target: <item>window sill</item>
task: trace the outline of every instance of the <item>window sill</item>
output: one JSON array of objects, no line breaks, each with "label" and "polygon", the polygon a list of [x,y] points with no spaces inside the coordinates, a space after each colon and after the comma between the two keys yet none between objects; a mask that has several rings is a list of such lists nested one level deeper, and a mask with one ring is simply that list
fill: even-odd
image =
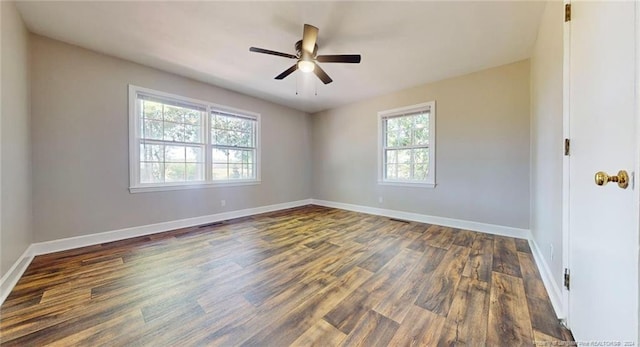
[{"label": "window sill", "polygon": [[401,181],[378,181],[379,186],[380,185],[398,186],[407,187],[428,188],[435,188],[436,184],[434,183],[419,182]]},{"label": "window sill", "polygon": [[227,187],[240,186],[257,185],[262,182],[259,180],[231,180],[227,181],[205,182],[190,184],[159,185],[144,185],[129,187],[130,193],[141,193],[150,192],[169,191],[193,189],[201,189],[210,188]]}]

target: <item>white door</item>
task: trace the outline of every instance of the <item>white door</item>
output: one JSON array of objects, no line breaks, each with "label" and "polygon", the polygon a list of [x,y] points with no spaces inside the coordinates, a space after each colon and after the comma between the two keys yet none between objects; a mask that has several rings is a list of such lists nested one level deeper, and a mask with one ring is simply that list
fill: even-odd
[{"label": "white door", "polygon": [[638,142],[635,82],[637,77],[636,43],[636,2],[572,1],[570,26],[569,91],[571,153],[569,160],[569,256],[570,280],[568,323],[577,341],[603,341],[638,342],[639,287],[638,266],[639,231],[638,186],[622,189],[614,182],[601,186],[595,185],[594,174],[600,170],[614,176],[620,170],[626,170],[630,176],[637,170]]}]

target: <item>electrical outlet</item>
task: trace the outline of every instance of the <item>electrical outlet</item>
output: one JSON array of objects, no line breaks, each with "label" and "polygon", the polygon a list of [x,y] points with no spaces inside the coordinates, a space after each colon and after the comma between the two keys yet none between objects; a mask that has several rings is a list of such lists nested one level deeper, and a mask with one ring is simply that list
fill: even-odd
[{"label": "electrical outlet", "polygon": [[548,245],[550,246],[550,258],[552,262],[554,259],[554,249],[553,244]]},{"label": "electrical outlet", "polygon": [[220,203],[222,207],[226,206],[226,200],[221,200]]},{"label": "electrical outlet", "polygon": [[383,197],[379,196],[378,199],[378,201],[380,204],[383,203]]}]

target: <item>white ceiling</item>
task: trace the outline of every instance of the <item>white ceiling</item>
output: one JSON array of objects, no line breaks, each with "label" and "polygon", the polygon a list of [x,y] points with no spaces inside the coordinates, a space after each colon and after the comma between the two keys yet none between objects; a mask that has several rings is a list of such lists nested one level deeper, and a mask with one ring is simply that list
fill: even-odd
[{"label": "white ceiling", "polygon": [[[19,2],[18,8],[29,30],[38,34],[178,74],[311,113],[382,94],[528,58],[532,51],[544,3],[527,1],[471,2],[446,1],[434,2],[136,2],[45,2]],[[273,78],[292,65],[294,60],[249,52],[250,45],[295,54],[294,43],[301,39],[304,22],[319,27],[318,54],[362,54],[362,64],[320,64],[335,82],[325,86],[313,75],[297,71],[281,82]]]}]

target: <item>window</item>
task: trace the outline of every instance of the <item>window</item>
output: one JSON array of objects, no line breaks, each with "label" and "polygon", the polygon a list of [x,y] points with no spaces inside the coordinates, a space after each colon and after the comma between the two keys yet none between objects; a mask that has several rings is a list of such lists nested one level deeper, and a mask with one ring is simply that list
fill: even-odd
[{"label": "window", "polygon": [[258,146],[259,115],[226,107],[134,86],[130,86],[130,192],[137,192],[193,188],[215,185],[254,184],[259,182],[258,159],[259,155]]},{"label": "window", "polygon": [[435,187],[435,101],[417,105],[379,112],[379,183],[386,184],[406,185],[430,187]]},{"label": "window", "polygon": [[211,115],[212,162],[212,179],[217,180],[242,179],[255,179],[255,160],[256,148],[255,143],[256,123],[255,119],[214,111]]}]

